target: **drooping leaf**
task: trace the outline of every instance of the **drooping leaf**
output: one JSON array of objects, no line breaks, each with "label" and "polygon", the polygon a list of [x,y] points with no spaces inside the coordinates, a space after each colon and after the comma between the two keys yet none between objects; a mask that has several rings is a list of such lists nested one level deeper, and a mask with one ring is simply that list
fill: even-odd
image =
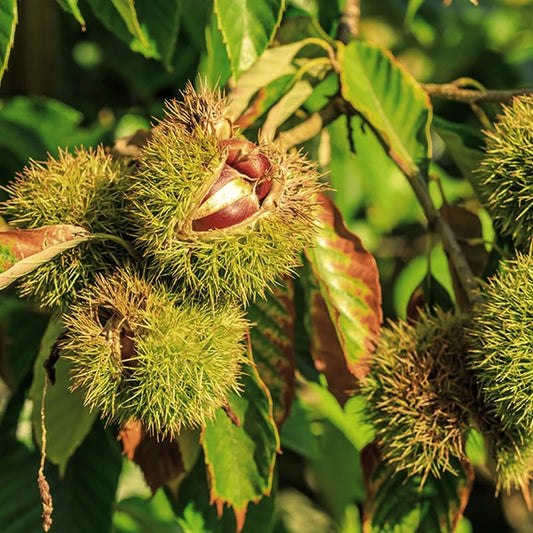
[{"label": "drooping leaf", "polygon": [[430,142],[429,132],[432,110],[428,95],[421,87],[399,64],[390,53],[362,41],[353,40],[345,47],[339,47],[339,58],[341,66],[341,89],[343,97],[363,116],[382,138],[386,151],[401,169],[412,174],[420,173],[427,175],[430,156]]},{"label": "drooping leaf", "polygon": [[[47,465],[45,472],[53,499],[52,531],[75,533],[90,533],[110,530],[114,498],[121,466],[121,458],[115,443],[101,423],[97,423],[69,463],[64,476],[60,476],[57,468],[52,465]],[[37,472],[39,468],[39,455],[37,451],[31,451],[13,438],[2,438],[0,442],[0,526],[3,533],[42,533],[41,503],[37,483]]]},{"label": "drooping leaf", "polygon": [[[71,364],[68,360],[60,357],[55,366],[56,381],[54,385],[48,387],[45,399],[45,423],[47,435],[47,456],[50,461],[58,466],[62,475],[65,471],[69,460],[84,440],[98,415],[97,411],[90,412],[83,404],[83,396],[81,391],[70,392],[69,388],[71,384],[69,373]],[[50,355],[52,347],[62,331],[61,322],[56,318],[52,318],[41,342],[41,348],[34,367],[34,377],[29,396],[33,403],[32,419],[35,438],[39,444],[42,438],[41,423],[41,407],[45,373],[43,363]]]},{"label": "drooping leaf", "polygon": [[447,152],[458,168],[463,176],[475,185],[476,181],[471,179],[472,173],[478,168],[483,155],[484,139],[481,133],[462,124],[457,124],[446,120],[440,117],[434,116],[432,122],[432,128],[445,143]]},{"label": "drooping leaf", "polygon": [[233,508],[239,532],[244,525],[249,502],[257,502],[264,496],[270,494],[273,481],[273,472],[277,451],[279,447],[279,438],[272,412],[272,404],[267,389],[252,366],[246,366],[242,378],[243,392],[240,396],[234,393],[229,398],[227,411],[231,416],[221,409],[203,431],[202,442],[211,490],[210,499],[216,506],[221,516],[226,503]]},{"label": "drooping leaf", "polygon": [[368,484],[368,498],[364,511],[363,533],[418,533],[433,532],[450,533],[454,532],[466,506],[473,482],[474,473],[471,465],[462,465],[457,461],[456,468],[458,475],[446,472],[439,479],[430,474],[421,488],[419,475],[409,478],[402,472],[392,471],[383,461],[377,465]]},{"label": "drooping leaf", "polygon": [[319,281],[308,265],[304,276],[306,298],[307,302],[306,325],[309,335],[310,343],[309,347],[316,369],[326,377],[328,388],[340,404],[344,405],[357,385],[357,379],[350,370],[345,354],[325,301],[320,291]]},{"label": "drooping leaf", "polygon": [[[350,371],[359,379],[366,374],[369,355],[372,352],[382,319],[381,302],[381,294],[376,263],[372,255],[363,247],[359,238],[347,229],[340,213],[331,200],[322,195],[319,219],[321,226],[313,245],[306,250],[306,255],[319,282],[320,292],[325,302]],[[320,335],[319,329],[313,333]]]},{"label": "drooping leaf", "polygon": [[65,11],[72,14],[76,19],[82,27],[85,27],[85,21],[81,12],[78,5],[78,0],[57,0],[59,4],[63,9]]},{"label": "drooping leaf", "polygon": [[271,142],[274,138],[277,130],[294,112],[298,110],[301,106],[313,92],[313,87],[307,80],[301,80],[294,85],[273,105],[268,114],[262,129],[263,137]]},{"label": "drooping leaf", "polygon": [[208,84],[213,87],[217,86],[224,87],[232,76],[231,64],[226,47],[224,44],[222,32],[217,25],[217,19],[215,14],[211,13],[210,21],[205,28],[205,40],[206,52],[200,70],[201,74],[205,76]]},{"label": "drooping leaf", "polygon": [[82,243],[92,238],[91,234],[83,228],[70,225],[57,225],[34,229],[20,229],[0,231],[0,291],[15,281],[51,260],[57,255]]},{"label": "drooping leaf", "polygon": [[246,71],[265,50],[271,42],[275,32],[279,25],[284,7],[284,0],[256,0],[252,3],[242,0],[214,0],[214,10],[218,19],[218,26],[222,32],[230,59],[234,75],[237,79],[242,72]]},{"label": "drooping leaf", "polygon": [[18,22],[17,0],[0,0],[0,84],[7,67],[11,50],[13,46],[16,26]]},{"label": "drooping leaf", "polygon": [[288,415],[294,395],[295,379],[294,326],[294,290],[292,280],[287,279],[283,285],[275,288],[266,300],[259,300],[248,309],[248,317],[256,326],[251,329],[251,343],[254,360],[257,366],[259,375],[268,388],[273,402],[274,419],[279,429]]},{"label": "drooping leaf", "polygon": [[181,12],[181,0],[120,0],[88,0],[95,15],[101,20],[105,27],[130,46],[133,51],[138,52],[148,58],[159,59],[169,70],[171,66],[178,34]]},{"label": "drooping leaf", "polygon": [[139,421],[131,420],[120,431],[119,435],[122,442],[124,454],[141,468],[147,483],[154,493],[162,486],[172,483],[172,489],[176,490],[184,476],[192,469],[200,451],[198,431],[192,430],[184,430],[173,439],[166,437],[162,439],[158,437],[148,435]]}]

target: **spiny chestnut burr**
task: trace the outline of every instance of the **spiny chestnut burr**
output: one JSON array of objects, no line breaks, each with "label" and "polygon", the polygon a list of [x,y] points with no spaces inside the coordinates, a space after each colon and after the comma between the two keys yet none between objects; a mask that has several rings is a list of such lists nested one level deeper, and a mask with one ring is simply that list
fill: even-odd
[{"label": "spiny chestnut burr", "polygon": [[[114,158],[101,146],[95,149],[78,148],[74,152],[60,151],[57,157],[50,157],[44,162],[31,161],[6,188],[10,196],[2,205],[2,211],[13,225],[22,229],[41,228],[45,226],[69,224],[82,227],[89,232],[111,234],[118,236],[124,235],[128,225],[123,209],[125,192],[129,184],[128,163],[124,158]],[[97,242],[84,243],[41,266],[22,280],[21,293],[34,299],[42,306],[64,309],[74,300],[82,287],[91,281],[96,272],[105,270],[121,261],[127,254],[121,247],[108,241],[104,244]]]},{"label": "spiny chestnut burr", "polygon": [[316,192],[321,188],[315,168],[300,155],[283,153],[274,144],[264,142],[254,143],[241,137],[225,114],[226,102],[219,95],[204,88],[198,93],[188,85],[181,102],[173,101],[168,104],[165,117],[153,129],[149,140],[137,157],[136,172],[128,194],[130,219],[136,241],[153,269],[171,279],[190,296],[212,301],[229,300],[245,303],[264,293],[272,283],[292,271],[299,261],[299,255],[316,231],[315,219],[318,206]]},{"label": "spiny chestnut burr", "polygon": [[177,435],[182,428],[203,426],[227,400],[230,391],[238,391],[241,363],[246,359],[244,339],[249,326],[240,309],[236,305],[224,304],[215,309],[208,303],[193,303],[188,299],[182,300],[153,278],[149,279],[130,267],[106,276],[97,276],[95,284],[85,291],[77,304],[73,305],[63,317],[66,339],[62,345],[62,355],[72,361],[73,388],[82,389],[86,406],[99,410],[105,419],[122,425],[132,419],[139,420],[148,432],[159,437]]}]

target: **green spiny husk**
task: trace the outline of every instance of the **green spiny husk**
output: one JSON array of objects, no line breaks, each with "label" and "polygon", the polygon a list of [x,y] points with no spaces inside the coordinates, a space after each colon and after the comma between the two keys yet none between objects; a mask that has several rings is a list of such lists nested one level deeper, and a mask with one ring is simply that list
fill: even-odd
[{"label": "green spiny husk", "polygon": [[485,435],[488,452],[488,464],[495,474],[496,488],[497,492],[502,491],[508,493],[512,490],[529,490],[529,482],[533,473],[533,435],[518,428],[501,430],[501,425],[497,420],[493,420]]},{"label": "green spiny husk", "polygon": [[316,231],[315,220],[317,206],[318,176],[313,166],[298,154],[286,155],[270,144],[260,144],[257,149],[267,157],[271,165],[270,175],[278,192],[274,201],[266,200],[261,214],[233,227],[197,233],[191,229],[191,218],[207,192],[220,175],[227,156],[227,149],[220,147],[219,142],[235,133],[223,115],[224,102],[217,96],[204,91],[197,95],[190,86],[185,93],[183,103],[172,102],[164,120],[155,127],[150,140],[142,150],[137,162],[137,176],[129,193],[130,204],[129,212],[137,243],[143,250],[154,271],[175,280],[190,296],[215,302],[222,299],[246,302],[264,294],[268,287],[297,266],[300,253]]},{"label": "green spiny husk", "polygon": [[470,342],[464,328],[468,321],[467,317],[436,309],[434,316],[427,311],[422,312],[416,323],[400,321],[383,330],[376,349],[369,374],[362,384],[362,390],[368,397],[367,416],[376,429],[376,438],[386,461],[411,476],[421,475],[423,484],[428,474],[438,477],[446,471],[454,472],[453,458],[465,459],[465,435],[470,426],[471,413],[476,410],[476,400],[471,388],[471,377],[463,362]]},{"label": "green spiny husk", "polygon": [[[57,224],[71,224],[81,226],[94,233],[121,235],[127,230],[127,220],[124,214],[124,195],[129,183],[127,160],[115,159],[100,146],[96,149],[79,148],[73,153],[61,151],[56,159],[51,157],[45,162],[31,162],[6,189],[10,197],[2,206],[3,212],[9,217],[11,224],[21,228],[34,228]],[[24,278],[21,287],[21,295],[33,297],[43,306],[66,308],[85,284],[91,281],[95,272],[102,271],[123,261],[126,253],[119,245],[112,243],[92,243],[83,244],[44,265]]]},{"label": "green spiny husk", "polygon": [[241,364],[245,358],[244,338],[249,326],[238,306],[224,305],[214,308],[210,305],[181,301],[160,284],[132,272],[131,268],[109,277],[98,276],[95,283],[64,317],[67,338],[63,345],[63,354],[73,361],[73,388],[83,389],[86,406],[98,409],[106,420],[123,424],[132,419],[140,420],[149,433],[160,436],[178,434],[183,427],[203,426],[226,401],[230,392],[239,390],[239,378]]},{"label": "green spiny husk", "polygon": [[529,433],[533,432],[533,256],[518,253],[515,259],[504,262],[499,273],[490,280],[483,289],[485,300],[476,310],[473,316],[470,334],[473,345],[468,358],[470,367],[475,374],[476,381],[485,412],[499,422],[502,431],[519,431]]},{"label": "green spiny husk", "polygon": [[494,125],[494,130],[486,132],[487,147],[477,179],[481,197],[503,234],[511,236],[518,247],[524,246],[526,249],[533,235],[533,95],[514,97],[512,104],[504,107],[503,113]]}]

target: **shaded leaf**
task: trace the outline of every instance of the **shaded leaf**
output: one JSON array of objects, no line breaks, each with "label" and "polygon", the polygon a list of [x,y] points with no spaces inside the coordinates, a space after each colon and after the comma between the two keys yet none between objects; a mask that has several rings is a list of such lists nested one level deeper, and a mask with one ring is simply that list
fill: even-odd
[{"label": "shaded leaf", "polygon": [[106,0],[87,0],[94,13],[101,21],[105,27],[130,46],[131,50],[138,52],[146,57],[160,60],[167,68],[171,69],[178,34],[181,15],[181,0],[175,0]]},{"label": "shaded leaf", "polygon": [[399,167],[406,172],[427,174],[430,156],[429,130],[432,112],[428,95],[418,84],[399,64],[390,53],[362,41],[353,40],[345,47],[339,47],[339,58],[341,65],[341,91],[343,96],[370,124],[382,137],[386,150]]},{"label": "shaded leaf", "polygon": [[93,238],[93,235],[83,228],[70,225],[56,225],[33,229],[20,229],[0,231],[0,291],[15,281],[51,260],[59,254]]},{"label": "shaded leaf", "polygon": [[[484,270],[488,262],[489,254],[483,242],[483,233],[481,223],[477,215],[463,206],[455,205],[451,205],[444,201],[440,211],[444,219],[448,224],[452,230],[457,240],[465,258],[474,276],[480,277]],[[469,306],[469,299],[453,265],[449,260],[449,267],[457,303],[462,310]]]},{"label": "shaded leaf", "polygon": [[[69,373],[72,363],[64,358],[60,358],[55,365],[56,383],[48,388],[45,400],[45,422],[47,433],[47,457],[50,461],[59,466],[60,474],[64,473],[69,460],[88,434],[98,414],[97,411],[90,412],[83,404],[83,395],[81,391],[70,392],[69,388],[71,384]],[[32,420],[35,438],[41,444],[41,418],[40,413],[45,374],[43,363],[49,357],[52,346],[56,341],[62,330],[61,322],[56,318],[52,318],[41,342],[41,348],[34,366],[34,378],[28,395],[33,402]]]},{"label": "shaded leaf", "polygon": [[185,533],[185,530],[181,528],[163,491],[158,491],[152,498],[148,499],[135,496],[124,499],[116,503],[113,519],[113,533]]},{"label": "shaded leaf", "polygon": [[292,279],[287,279],[283,285],[275,288],[266,300],[259,300],[248,308],[248,316],[251,322],[257,324],[250,331],[252,351],[259,375],[268,388],[272,399],[274,419],[279,430],[290,410],[294,396],[296,367],[294,349],[294,291]]},{"label": "shaded leaf", "polygon": [[446,472],[439,478],[429,475],[422,488],[420,476],[406,477],[405,473],[390,469],[385,463],[381,462],[375,467],[368,484],[368,498],[364,511],[363,532],[368,533],[420,533],[433,532],[452,533],[456,528],[464,512],[473,483],[474,473],[471,465],[462,465],[457,461],[456,468],[458,475]]},{"label": "shaded leaf", "polygon": [[[60,476],[58,469],[48,464],[44,472],[50,485],[54,505],[52,531],[75,533],[91,533],[110,530],[114,499],[121,466],[121,458],[115,443],[101,423],[97,423],[69,463],[64,476]],[[37,472],[39,468],[39,454],[35,451],[29,451],[24,445],[12,438],[0,439],[0,525],[3,533],[42,533],[41,503],[37,483]]]},{"label": "shaded leaf", "polygon": [[471,179],[472,173],[477,169],[483,156],[484,142],[483,134],[462,124],[453,123],[435,115],[432,121],[432,128],[445,143],[447,152],[464,177],[469,180],[474,186],[477,181]]},{"label": "shaded leaf", "polygon": [[[376,337],[379,331],[382,318],[381,303],[381,291],[376,263],[371,254],[363,247],[359,238],[347,229],[340,213],[333,203],[323,194],[320,199],[322,208],[319,215],[320,229],[312,246],[307,248],[306,255],[319,282],[320,292],[326,304],[349,369],[356,377],[360,378],[367,374],[369,355],[373,350]],[[313,332],[320,335],[320,330]]]},{"label": "shaded leaf", "polygon": [[16,26],[18,22],[18,13],[16,0],[0,0],[0,83],[7,67],[11,51],[13,46]]},{"label": "shaded leaf", "polygon": [[174,439],[167,437],[163,438],[148,435],[139,421],[131,420],[120,431],[119,436],[122,442],[124,454],[141,468],[147,483],[154,493],[162,486],[171,483],[174,489],[187,473],[192,469],[200,451],[198,432],[193,430],[183,431]]},{"label": "shaded leaf", "polygon": [[78,6],[78,0],[57,0],[59,4],[63,9],[65,11],[72,14],[76,19],[82,27],[85,27],[85,21],[81,12]]},{"label": "shaded leaf", "polygon": [[[230,509],[223,509],[221,516],[210,502],[210,491],[204,462],[202,457],[184,481],[175,504],[175,510],[179,523],[187,533],[235,533],[237,525],[235,515]],[[251,503],[248,507],[242,533],[272,533],[273,529],[275,496],[264,497],[257,503]]]},{"label": "shaded leaf", "polygon": [[284,0],[256,0],[252,3],[242,0],[214,0],[214,10],[217,16],[218,24],[223,36],[231,63],[234,75],[237,79],[240,74],[249,68],[266,49],[273,39],[274,34],[280,23],[284,5]]},{"label": "shaded leaf", "polygon": [[249,502],[257,502],[265,495],[269,495],[272,488],[274,466],[279,443],[279,439],[272,413],[272,405],[267,390],[252,366],[246,366],[242,378],[243,392],[240,396],[234,393],[229,397],[229,407],[233,413],[232,421],[221,408],[211,423],[207,424],[202,435],[202,442],[211,490],[210,501],[216,505],[220,517],[226,504],[233,507],[239,532],[245,523],[247,509]]}]

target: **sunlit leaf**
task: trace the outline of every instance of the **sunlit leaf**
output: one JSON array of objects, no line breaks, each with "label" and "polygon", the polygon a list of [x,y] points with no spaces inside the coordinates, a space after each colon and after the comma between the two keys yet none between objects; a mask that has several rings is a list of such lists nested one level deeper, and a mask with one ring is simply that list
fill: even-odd
[{"label": "sunlit leaf", "polygon": [[341,65],[341,90],[343,95],[380,135],[385,145],[386,150],[399,167],[406,172],[427,174],[430,154],[429,129],[432,111],[428,95],[421,87],[399,64],[390,53],[362,41],[354,40],[345,47],[339,47],[339,57]]},{"label": "sunlit leaf", "polygon": [[[69,388],[71,384],[69,372],[71,365],[69,361],[60,357],[55,366],[56,380],[54,386],[48,386],[45,402],[45,423],[47,434],[47,458],[59,467],[60,472],[64,473],[69,460],[86,437],[98,415],[97,411],[90,412],[83,404],[83,395],[81,391],[70,392]],[[41,405],[45,374],[43,363],[50,355],[52,347],[62,330],[61,322],[57,319],[52,319],[42,339],[40,351],[34,366],[34,377],[29,396],[33,401],[32,417],[34,432],[37,442],[41,443]]]},{"label": "sunlit leaf", "polygon": [[16,26],[18,22],[17,0],[0,0],[0,83],[8,64],[10,54],[13,46]]},{"label": "sunlit leaf", "polygon": [[262,129],[263,138],[272,141],[274,138],[277,130],[294,112],[298,110],[312,93],[313,89],[312,85],[308,81],[302,80],[295,84],[273,105],[268,114]]},{"label": "sunlit leaf", "polygon": [[60,6],[67,12],[72,14],[76,19],[82,27],[85,27],[85,21],[81,12],[78,5],[78,0],[57,0]]},{"label": "sunlit leaf", "polygon": [[[382,320],[381,301],[381,289],[379,284],[377,267],[374,258],[363,246],[359,238],[347,229],[339,211],[327,197],[321,196],[321,208],[319,218],[321,226],[313,245],[306,250],[306,255],[319,282],[320,292],[326,304],[333,323],[349,369],[356,376],[360,378],[364,376],[368,368],[369,355],[373,350],[376,337]],[[313,333],[320,335],[320,330]]]},{"label": "sunlit leaf", "polygon": [[303,279],[305,286],[305,294],[307,305],[305,320],[309,336],[310,350],[316,369],[326,377],[328,388],[340,404],[344,405],[351,393],[357,386],[357,379],[351,371],[337,332],[329,312],[328,307],[320,290],[320,284],[310,267],[306,265],[305,272]]},{"label": "sunlit leaf", "polygon": [[295,370],[294,337],[294,292],[292,280],[287,279],[283,285],[275,288],[266,300],[259,300],[248,309],[248,317],[256,326],[252,328],[250,333],[253,356],[262,380],[268,388],[273,402],[274,418],[279,429],[289,413],[294,395]]},{"label": "sunlit leaf", "polygon": [[250,502],[260,500],[264,495],[268,495],[272,488],[274,463],[279,445],[279,438],[273,418],[271,401],[267,391],[259,379],[253,367],[247,366],[241,379],[244,391],[240,396],[234,393],[229,398],[228,407],[231,411],[228,415],[224,410],[220,409],[212,422],[207,424],[202,436],[202,441],[211,489],[210,501],[216,504],[220,516],[226,503],[233,508],[239,530],[245,522],[247,508]]},{"label": "sunlit leaf", "polygon": [[92,235],[84,228],[68,225],[57,225],[34,229],[19,229],[0,231],[0,291],[18,279],[48,262],[61,253],[91,239]]},{"label": "sunlit leaf", "polygon": [[409,478],[402,472],[393,471],[384,463],[378,463],[368,486],[369,496],[365,508],[363,529],[365,533],[420,533],[433,532],[452,533],[460,520],[467,503],[473,481],[473,470],[471,466],[463,466],[457,461],[457,476],[447,471],[439,479],[430,475],[421,488],[419,475]]},{"label": "sunlit leaf", "polygon": [[231,62],[233,73],[237,79],[243,71],[248,69],[265,50],[271,42],[275,32],[281,21],[281,17],[284,7],[284,0],[256,0],[252,3],[242,0],[214,0],[214,9],[218,19],[218,26],[222,32]]},{"label": "sunlit leaf", "polygon": [[87,0],[95,15],[101,20],[105,27],[129,45],[132,50],[140,53],[148,58],[159,59],[167,68],[171,67],[178,35],[181,12],[181,0],[130,0]]}]

